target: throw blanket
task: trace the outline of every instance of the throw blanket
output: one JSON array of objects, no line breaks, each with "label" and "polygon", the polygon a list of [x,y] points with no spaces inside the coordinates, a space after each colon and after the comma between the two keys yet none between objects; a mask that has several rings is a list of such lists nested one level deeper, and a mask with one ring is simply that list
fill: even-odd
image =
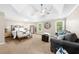
[{"label": "throw blanket", "polygon": [[68,52],[64,49],[61,47],[57,50],[56,54],[68,54]]}]

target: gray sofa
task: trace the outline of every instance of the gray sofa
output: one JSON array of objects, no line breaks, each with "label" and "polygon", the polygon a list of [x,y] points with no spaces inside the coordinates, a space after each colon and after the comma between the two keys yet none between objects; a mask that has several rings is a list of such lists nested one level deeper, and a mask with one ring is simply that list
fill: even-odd
[{"label": "gray sofa", "polygon": [[56,38],[50,38],[50,48],[51,52],[56,53],[57,50],[61,47],[62,47],[70,54],[79,54],[79,40],[76,35],[75,33],[70,33],[72,34],[64,35],[64,38],[60,40],[59,40]]}]

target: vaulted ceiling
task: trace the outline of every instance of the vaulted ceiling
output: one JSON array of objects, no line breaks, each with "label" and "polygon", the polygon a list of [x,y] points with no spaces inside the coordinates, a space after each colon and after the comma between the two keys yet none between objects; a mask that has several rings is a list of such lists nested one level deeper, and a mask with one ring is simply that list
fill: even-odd
[{"label": "vaulted ceiling", "polygon": [[66,17],[70,14],[71,14],[73,10],[74,12],[74,9],[78,6],[74,4],[0,4],[0,12],[3,12],[5,14],[5,18],[10,20],[14,20],[25,21],[43,21],[57,19]]}]

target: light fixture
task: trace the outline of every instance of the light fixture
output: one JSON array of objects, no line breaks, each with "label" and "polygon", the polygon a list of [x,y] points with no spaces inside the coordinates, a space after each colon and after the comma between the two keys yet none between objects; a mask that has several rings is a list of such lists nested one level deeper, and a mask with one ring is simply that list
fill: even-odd
[{"label": "light fixture", "polygon": [[43,16],[50,14],[47,8],[49,7],[47,7],[43,4],[41,4],[41,11],[40,15]]}]

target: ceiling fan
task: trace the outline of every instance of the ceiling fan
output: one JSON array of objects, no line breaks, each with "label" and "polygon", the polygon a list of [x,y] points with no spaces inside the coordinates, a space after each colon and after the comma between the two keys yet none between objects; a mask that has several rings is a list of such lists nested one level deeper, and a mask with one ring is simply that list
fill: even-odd
[{"label": "ceiling fan", "polygon": [[[51,14],[52,8],[51,6],[47,6],[44,4],[40,4],[41,9],[40,10],[40,11],[33,7],[35,9],[35,13],[33,14],[36,18],[37,17],[41,18],[46,16],[50,14]],[[49,7],[50,7],[50,8],[49,9]]]},{"label": "ceiling fan", "polygon": [[41,9],[40,16],[44,16],[50,14],[50,10],[52,9],[47,9],[47,7],[44,8],[44,4],[41,4]]}]

